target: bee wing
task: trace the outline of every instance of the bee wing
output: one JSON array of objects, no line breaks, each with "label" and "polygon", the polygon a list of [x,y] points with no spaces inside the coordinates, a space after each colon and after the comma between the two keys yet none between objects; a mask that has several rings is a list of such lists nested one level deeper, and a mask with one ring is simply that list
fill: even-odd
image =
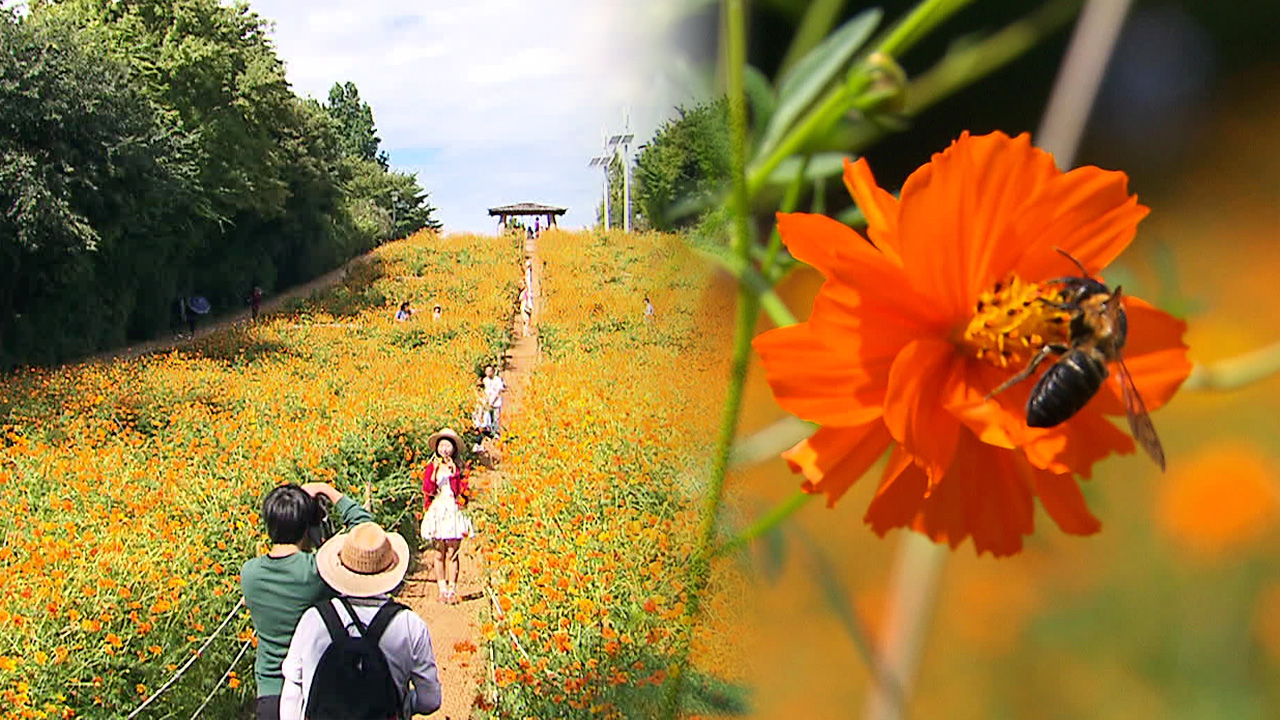
[{"label": "bee wing", "polygon": [[1149,416],[1148,411],[1135,386],[1132,378],[1122,358],[1117,358],[1119,370],[1119,380],[1122,391],[1122,396],[1132,434],[1135,440],[1143,449],[1159,466],[1163,472],[1166,467],[1164,451],[1154,426]]}]

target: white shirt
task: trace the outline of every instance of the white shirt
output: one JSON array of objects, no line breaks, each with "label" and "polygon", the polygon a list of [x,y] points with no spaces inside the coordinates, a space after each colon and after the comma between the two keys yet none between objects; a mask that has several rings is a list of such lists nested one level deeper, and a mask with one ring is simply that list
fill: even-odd
[{"label": "white shirt", "polygon": [[[396,614],[380,638],[379,645],[387,660],[391,673],[405,700],[406,717],[413,713],[430,714],[439,709],[442,699],[441,690],[429,632],[425,621],[411,610],[402,610]],[[280,720],[304,720],[305,706],[316,668],[322,655],[331,643],[329,632],[315,607],[306,610],[297,625],[290,647],[282,665],[284,680],[280,708]],[[371,598],[347,598],[366,627],[389,597],[384,595]],[[335,598],[331,602],[352,636],[359,634],[341,602]],[[410,692],[410,679],[414,685]]]},{"label": "white shirt", "polygon": [[492,377],[487,377],[483,379],[486,397],[492,407],[501,407],[502,403],[502,394],[505,389],[505,384],[499,376],[496,375]]}]

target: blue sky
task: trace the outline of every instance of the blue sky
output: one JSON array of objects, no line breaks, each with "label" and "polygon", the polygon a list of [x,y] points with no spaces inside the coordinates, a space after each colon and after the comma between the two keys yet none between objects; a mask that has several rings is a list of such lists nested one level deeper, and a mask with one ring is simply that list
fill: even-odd
[{"label": "blue sky", "polygon": [[561,223],[568,228],[593,225],[603,183],[602,172],[587,163],[602,150],[602,131],[621,132],[625,107],[631,107],[631,127],[638,143],[647,140],[677,104],[690,104],[701,91],[674,78],[669,27],[679,0],[636,2],[628,0],[487,0],[476,3],[410,0],[353,3],[346,0],[250,0],[251,9],[275,24],[273,36],[295,92],[324,100],[333,82],[353,81],[372,108],[383,146],[396,169],[416,172],[447,231],[493,232],[495,225],[486,207],[524,201],[542,202],[570,208]]}]

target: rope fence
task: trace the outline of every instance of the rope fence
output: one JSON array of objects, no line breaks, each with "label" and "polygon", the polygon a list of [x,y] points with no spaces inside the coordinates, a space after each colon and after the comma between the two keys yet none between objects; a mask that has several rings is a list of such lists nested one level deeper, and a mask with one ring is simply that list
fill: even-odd
[{"label": "rope fence", "polygon": [[137,708],[127,716],[126,720],[132,720],[140,714],[143,710],[175,684],[180,677],[186,673],[208,648],[213,641],[230,622],[245,604],[244,598],[242,597],[227,615],[215,631],[206,639],[204,643],[175,673],[168,681],[159,688]]},{"label": "rope fence", "polygon": [[212,700],[216,693],[224,684],[234,668],[252,645],[252,641],[245,641],[242,646],[240,651],[228,666],[219,680],[192,716],[190,720],[196,720]]}]

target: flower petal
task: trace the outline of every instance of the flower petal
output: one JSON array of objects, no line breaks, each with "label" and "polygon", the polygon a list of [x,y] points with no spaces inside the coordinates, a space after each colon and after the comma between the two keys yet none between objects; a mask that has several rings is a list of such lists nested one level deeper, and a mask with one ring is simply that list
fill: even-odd
[{"label": "flower petal", "polygon": [[921,339],[909,342],[894,361],[889,375],[884,404],[884,421],[893,437],[927,469],[931,482],[937,482],[951,463],[960,429],[960,423],[940,405],[940,398],[944,397],[950,383],[958,381],[957,372],[964,362],[955,353],[955,347],[948,341],[936,339]]},{"label": "flower petal", "polygon": [[904,308],[881,300],[873,295],[869,300],[843,283],[832,281],[824,285],[815,300],[809,319],[814,335],[823,339],[824,343],[839,353],[840,357],[857,368],[869,378],[869,382],[882,390],[887,385],[889,372],[895,358],[908,343],[921,336],[935,335],[937,331],[927,327],[921,319],[903,313]]},{"label": "flower petal", "polygon": [[826,493],[828,507],[833,507],[843,494],[883,455],[892,441],[883,423],[878,420],[859,427],[849,428],[823,427],[782,455],[793,472],[802,472],[805,478],[802,488],[806,493]]},{"label": "flower petal", "polygon": [[1095,410],[1091,403],[1065,422],[1055,427],[1042,430],[1030,429],[1026,442],[1022,446],[1028,460],[1034,467],[1056,473],[1075,473],[1087,478],[1091,477],[1093,464],[1106,458],[1114,452],[1122,455],[1132,453],[1135,448],[1133,440],[1128,433],[1122,430]]},{"label": "flower petal", "polygon": [[1139,223],[1150,210],[1137,202],[1137,197],[1128,193],[1126,174],[1089,166],[1074,169],[1055,178],[1045,185],[1034,201],[1023,207],[1011,223],[1012,233],[1031,242],[1015,264],[1014,271],[1026,279],[1036,281],[1065,276],[1079,276],[1079,269],[1054,248],[1060,248],[1081,262],[1091,275],[1096,275],[1109,264],[1131,243]]},{"label": "flower petal", "polygon": [[955,321],[967,317],[978,294],[1008,272],[1033,237],[1014,232],[1010,226],[1020,209],[1032,201],[1043,187],[1059,174],[1050,155],[1031,146],[1029,134],[1011,138],[999,132],[977,137],[964,133],[943,153],[935,154],[929,163],[913,173],[903,186],[899,208],[898,247],[912,288],[923,295],[934,298],[945,315]]},{"label": "flower petal", "polygon": [[1028,466],[1015,453],[985,445],[970,433],[962,433],[954,461],[945,478],[930,491],[926,473],[905,450],[897,448],[886,469],[881,485],[866,514],[865,521],[880,535],[895,527],[909,527],[928,536],[936,542],[948,542],[954,549],[967,537],[972,537],[977,553],[991,552],[995,556],[1014,554],[1022,548],[1022,536],[1032,532],[1034,525],[1034,508]]},{"label": "flower petal", "polygon": [[897,198],[877,185],[865,158],[860,158],[854,163],[845,158],[843,178],[846,187],[867,220],[869,238],[891,261],[900,266],[902,262],[898,249],[897,227],[899,202]]},{"label": "flower petal", "polygon": [[924,471],[912,461],[912,456],[899,446],[895,446],[882,476],[880,485],[863,519],[878,535],[883,536],[888,530],[909,525],[917,514],[928,487],[928,478]]},{"label": "flower petal", "polygon": [[1034,527],[1034,505],[1030,480],[1025,465],[1015,453],[983,444],[970,433],[962,433],[954,460],[945,478],[923,502],[920,513],[912,527],[939,541],[946,540],[955,548],[967,536],[971,536],[978,554],[990,552],[997,557],[1016,553],[1022,549],[1022,537],[1031,533]]},{"label": "flower petal", "polygon": [[845,224],[823,215],[806,213],[777,213],[776,218],[779,232],[784,245],[793,257],[815,268],[827,278],[832,277],[835,267],[869,256],[881,256],[871,243]]},{"label": "flower petal", "polygon": [[754,339],[753,346],[760,357],[766,371],[766,378],[780,407],[802,419],[825,425],[846,426],[863,424],[880,416],[883,384],[871,387],[867,374],[843,358],[815,336],[808,322],[766,331]]},{"label": "flower petal", "polygon": [[[1187,356],[1188,347],[1183,340],[1186,330],[1186,323],[1134,296],[1123,296],[1128,325],[1128,333],[1123,355],[1125,364],[1148,411],[1154,411],[1168,402],[1190,373],[1192,365]],[[1098,411],[1119,414],[1123,413],[1122,393],[1117,373],[1113,372],[1104,386],[1105,392],[1099,392]]]},{"label": "flower petal", "polygon": [[1076,535],[1091,535],[1101,530],[1101,522],[1089,511],[1077,482],[1070,474],[1060,474],[1042,470],[1035,470],[1032,474],[1036,494],[1047,513],[1063,532]]}]

